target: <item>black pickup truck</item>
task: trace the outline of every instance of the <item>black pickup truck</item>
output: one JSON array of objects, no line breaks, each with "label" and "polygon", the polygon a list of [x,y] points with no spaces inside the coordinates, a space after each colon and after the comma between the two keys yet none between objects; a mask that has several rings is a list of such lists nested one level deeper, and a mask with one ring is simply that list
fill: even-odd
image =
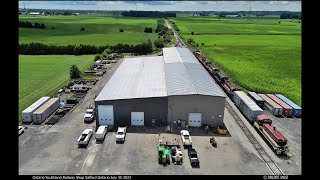
[{"label": "black pickup truck", "polygon": [[196,150],[194,149],[188,149],[188,155],[190,160],[191,166],[199,166],[200,164],[197,154]]}]

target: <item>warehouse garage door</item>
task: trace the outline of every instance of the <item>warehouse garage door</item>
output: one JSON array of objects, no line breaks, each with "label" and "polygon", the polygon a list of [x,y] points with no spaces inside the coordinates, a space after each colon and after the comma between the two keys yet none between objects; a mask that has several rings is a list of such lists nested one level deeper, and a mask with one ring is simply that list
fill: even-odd
[{"label": "warehouse garage door", "polygon": [[114,125],[114,118],[113,109],[113,105],[98,105],[98,113],[99,121],[99,125]]},{"label": "warehouse garage door", "polygon": [[189,113],[189,115],[188,126],[193,127],[201,127],[201,113]]},{"label": "warehouse garage door", "polygon": [[131,112],[131,125],[136,126],[143,126],[144,124],[144,112]]}]

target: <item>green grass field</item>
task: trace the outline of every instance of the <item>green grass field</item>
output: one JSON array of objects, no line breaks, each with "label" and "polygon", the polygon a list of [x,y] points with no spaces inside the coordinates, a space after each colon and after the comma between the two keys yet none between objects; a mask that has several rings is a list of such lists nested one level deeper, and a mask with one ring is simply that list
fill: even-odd
[{"label": "green grass field", "polygon": [[[123,17],[101,16],[84,16],[35,16],[19,15],[19,21],[28,21],[33,23],[36,22],[45,24],[46,29],[23,28],[19,28],[19,43],[41,42],[41,43],[53,45],[77,45],[81,44],[92,45],[114,45],[119,43],[128,44],[138,44],[142,42],[146,42],[149,38],[152,42],[159,36],[154,32],[157,25],[157,18],[137,18]],[[144,33],[145,27],[152,27],[153,33]],[[85,31],[81,32],[80,28],[85,26]],[[124,32],[120,33],[119,29],[124,28]],[[53,27],[56,29],[51,29]]]},{"label": "green grass field", "polygon": [[37,56],[27,55],[19,55],[19,123],[21,119],[21,112],[30,105],[43,96],[50,96],[57,93],[60,88],[68,84],[69,80],[69,70],[71,65],[73,64],[77,65],[82,72],[90,67],[93,63],[93,55],[74,56],[70,55],[47,55],[43,56],[41,55]]},{"label": "green grass field", "polygon": [[[172,18],[179,28],[181,35],[185,41],[189,38],[193,38],[199,45],[198,49],[206,55],[228,75],[232,81],[246,91],[248,90],[266,93],[280,93],[291,99],[299,105],[301,105],[301,25],[298,20],[262,19],[223,19],[208,17],[185,17]],[[193,32],[200,35],[190,35]],[[204,46],[200,45],[204,42]]]}]

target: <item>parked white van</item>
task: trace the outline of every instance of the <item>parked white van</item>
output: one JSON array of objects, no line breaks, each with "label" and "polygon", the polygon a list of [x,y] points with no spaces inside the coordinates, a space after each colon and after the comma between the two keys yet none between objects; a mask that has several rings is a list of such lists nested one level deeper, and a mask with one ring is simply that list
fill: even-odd
[{"label": "parked white van", "polygon": [[103,141],[105,137],[106,133],[107,135],[107,130],[108,126],[106,125],[103,125],[99,126],[99,127],[96,133],[96,140],[98,140]]}]

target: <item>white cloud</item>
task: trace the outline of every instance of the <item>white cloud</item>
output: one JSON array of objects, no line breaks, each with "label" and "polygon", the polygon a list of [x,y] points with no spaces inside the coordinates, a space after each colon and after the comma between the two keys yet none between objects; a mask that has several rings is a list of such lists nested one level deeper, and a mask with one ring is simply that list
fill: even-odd
[{"label": "white cloud", "polygon": [[250,5],[252,11],[301,11],[301,1],[266,1],[212,1],[204,1],[200,2],[194,1],[164,1],[166,2],[158,1],[159,2],[151,1],[147,2],[139,1],[134,2],[118,1],[103,1],[77,2],[77,3],[65,1],[56,2],[54,1],[19,1],[19,7],[23,7],[23,3],[25,2],[26,8],[53,9],[64,9],[87,10],[98,10],[138,10],[161,11],[246,11],[250,10]]}]

